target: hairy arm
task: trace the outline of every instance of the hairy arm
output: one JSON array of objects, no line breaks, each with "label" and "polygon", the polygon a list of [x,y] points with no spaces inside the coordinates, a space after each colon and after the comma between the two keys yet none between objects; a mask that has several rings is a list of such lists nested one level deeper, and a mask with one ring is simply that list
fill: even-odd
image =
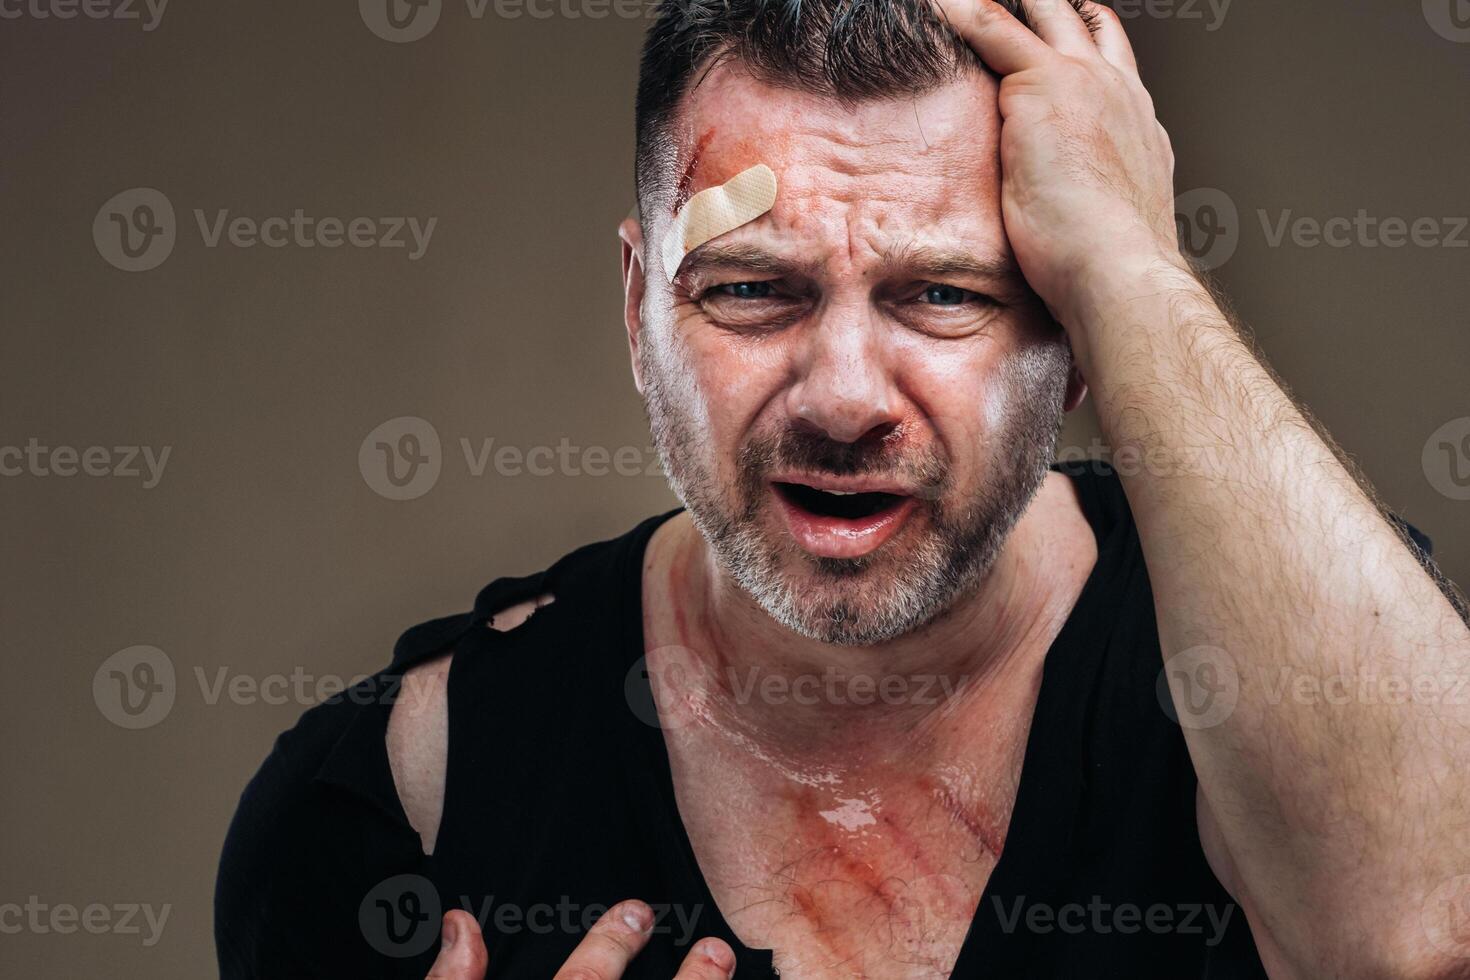
[{"label": "hairy arm", "polygon": [[1079,305],[1077,324],[1090,332],[1089,375],[1108,442],[1138,463],[1121,469],[1150,572],[1168,678],[1218,846],[1212,860],[1229,862],[1231,883],[1253,921],[1269,965],[1284,975],[1470,976],[1470,936],[1457,941],[1446,902],[1470,895],[1453,881],[1470,870],[1470,841],[1464,834],[1470,796],[1470,700],[1463,683],[1470,663],[1470,634],[1456,609],[1330,442],[1286,393],[1200,283],[1174,268],[1161,267],[1115,278]]},{"label": "hairy arm", "polygon": [[1201,831],[1213,865],[1245,909],[1272,976],[1470,976],[1470,928],[1455,926],[1470,910],[1470,696],[1460,686],[1470,667],[1470,633],[1452,601],[1385,517],[1370,491],[1266,367],[1179,253],[1173,218],[1173,154],[1116,15],[1094,3],[1024,0],[1029,29],[993,0],[939,0],[942,11],[990,69],[1000,75],[1002,204],[1008,238],[1026,278],[1066,330],[1111,445],[1131,461],[1120,467],[1153,584],[1166,674],[1201,787]]}]

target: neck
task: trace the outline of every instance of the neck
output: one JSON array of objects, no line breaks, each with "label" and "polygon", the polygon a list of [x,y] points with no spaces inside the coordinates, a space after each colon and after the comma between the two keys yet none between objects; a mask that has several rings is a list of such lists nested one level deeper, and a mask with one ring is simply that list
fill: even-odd
[{"label": "neck", "polygon": [[689,677],[683,680],[686,702],[703,721],[733,732],[777,756],[811,761],[908,759],[943,747],[945,731],[967,717],[997,709],[1008,691],[1034,689],[1042,657],[1076,597],[1080,560],[1090,569],[1091,531],[1082,550],[1075,539],[1076,526],[1057,513],[1058,505],[1075,504],[1068,484],[1065,501],[1045,488],[1014,528],[995,563],[977,586],[924,627],[887,643],[861,647],[831,645],[800,636],[772,619],[719,565],[709,545],[687,520],[680,520],[666,569],[674,628]]}]

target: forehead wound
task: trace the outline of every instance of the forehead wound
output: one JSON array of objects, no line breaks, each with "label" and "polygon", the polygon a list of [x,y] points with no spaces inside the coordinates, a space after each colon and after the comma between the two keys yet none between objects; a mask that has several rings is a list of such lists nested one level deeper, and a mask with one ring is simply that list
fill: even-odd
[{"label": "forehead wound", "polygon": [[766,164],[757,164],[720,185],[706,189],[692,196],[675,214],[662,242],[661,253],[665,275],[672,282],[682,261],[690,252],[711,240],[753,221],[770,211],[774,205],[778,187],[776,174]]}]

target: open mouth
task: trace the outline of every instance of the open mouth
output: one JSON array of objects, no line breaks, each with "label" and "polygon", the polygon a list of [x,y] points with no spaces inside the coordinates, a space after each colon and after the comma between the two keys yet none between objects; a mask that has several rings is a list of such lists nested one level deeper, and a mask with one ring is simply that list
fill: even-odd
[{"label": "open mouth", "polygon": [[880,492],[828,491],[798,483],[784,483],[778,482],[773,485],[788,502],[817,516],[856,520],[872,517],[898,505],[907,498],[897,494]]},{"label": "open mouth", "polygon": [[916,498],[904,494],[878,490],[840,489],[830,486],[821,487],[785,479],[771,484],[789,531],[803,549],[814,556],[832,558],[857,558],[874,551],[897,532],[917,504]]}]

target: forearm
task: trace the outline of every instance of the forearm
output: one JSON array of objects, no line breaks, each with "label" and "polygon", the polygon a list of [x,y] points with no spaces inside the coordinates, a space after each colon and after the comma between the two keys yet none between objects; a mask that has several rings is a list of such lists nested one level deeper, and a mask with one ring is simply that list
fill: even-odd
[{"label": "forearm", "polygon": [[1470,635],[1451,605],[1366,492],[1255,356],[1205,290],[1183,272],[1169,270],[1144,279],[1119,277],[1093,290],[1071,327],[1109,444],[1129,461],[1120,468],[1152,580],[1164,657],[1197,647],[1219,648],[1209,659],[1238,678],[1238,701],[1221,723],[1184,729],[1190,753],[1251,907],[1296,965],[1374,971],[1375,959],[1419,938],[1420,909],[1435,886],[1470,869],[1461,815],[1466,812],[1470,742],[1470,693],[1460,687],[1470,656]]}]

